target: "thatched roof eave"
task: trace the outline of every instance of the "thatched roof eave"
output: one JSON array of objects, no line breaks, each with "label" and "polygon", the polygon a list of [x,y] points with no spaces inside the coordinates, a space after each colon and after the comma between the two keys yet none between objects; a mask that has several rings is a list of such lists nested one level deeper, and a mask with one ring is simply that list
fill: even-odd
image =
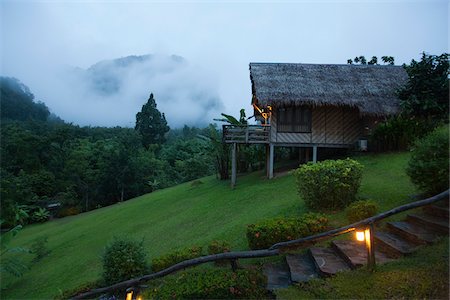
[{"label": "thatched roof eave", "polygon": [[337,106],[357,107],[362,115],[386,116],[396,114],[399,109],[399,101],[396,95],[396,90],[402,86],[407,80],[407,75],[404,69],[398,66],[323,65],[299,64],[274,64],[250,63],[250,75],[253,97],[258,101],[259,105],[286,106],[298,106],[303,105],[322,106],[326,105]]}]

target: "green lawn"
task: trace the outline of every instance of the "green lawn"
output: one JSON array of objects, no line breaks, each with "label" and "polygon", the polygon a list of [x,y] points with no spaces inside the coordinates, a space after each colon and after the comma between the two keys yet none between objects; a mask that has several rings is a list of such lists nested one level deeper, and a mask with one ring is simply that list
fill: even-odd
[{"label": "green lawn", "polygon": [[[155,192],[118,204],[80,215],[26,227],[15,239],[13,245],[29,247],[35,238],[47,236],[50,255],[35,263],[30,263],[31,269],[20,278],[1,278],[2,298],[51,298],[61,291],[74,288],[84,283],[99,279],[101,272],[101,255],[103,248],[114,235],[125,235],[144,239],[149,259],[178,248],[194,245],[206,246],[213,239],[221,239],[229,241],[235,250],[248,249],[245,237],[246,224],[276,216],[303,214],[307,210],[296,193],[294,178],[290,175],[270,180],[264,179],[262,171],[245,176],[238,177],[238,185],[234,190],[230,189],[229,182],[221,182],[211,176],[200,180],[204,183],[194,187],[188,183]],[[416,192],[404,171],[409,157],[409,153],[394,153],[390,154],[360,156],[356,158],[365,166],[360,196],[376,200],[380,206],[380,210],[385,210],[407,202],[409,197]],[[343,212],[333,215],[333,226],[344,225]]]}]

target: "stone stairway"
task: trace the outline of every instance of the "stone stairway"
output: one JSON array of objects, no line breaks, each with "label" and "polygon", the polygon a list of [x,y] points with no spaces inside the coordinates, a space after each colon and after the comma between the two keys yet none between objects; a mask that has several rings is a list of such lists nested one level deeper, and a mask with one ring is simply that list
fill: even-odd
[{"label": "stone stairway", "polygon": [[[287,254],[280,264],[267,264],[264,268],[264,272],[268,278],[267,289],[272,291],[279,288],[285,288],[296,282],[305,282],[317,277],[332,276],[338,272],[350,270],[367,265],[367,252],[364,242],[359,242],[352,240],[333,240],[328,247],[310,247],[307,252],[302,254]],[[412,253],[419,248],[436,241],[449,233],[449,210],[448,201],[424,207],[420,212],[408,214],[404,221],[387,222],[384,229],[375,229],[374,237],[376,264],[382,264]]]}]

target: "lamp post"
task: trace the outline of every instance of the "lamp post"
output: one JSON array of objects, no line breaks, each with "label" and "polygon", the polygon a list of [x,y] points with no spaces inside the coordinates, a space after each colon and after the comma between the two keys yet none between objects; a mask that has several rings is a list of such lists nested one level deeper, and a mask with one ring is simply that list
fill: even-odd
[{"label": "lamp post", "polygon": [[357,241],[361,241],[361,242],[365,241],[365,243],[367,251],[367,264],[369,271],[373,271],[375,268],[376,263],[375,260],[374,238],[374,227],[372,222],[370,225],[362,230],[356,230],[356,234],[355,234]]}]

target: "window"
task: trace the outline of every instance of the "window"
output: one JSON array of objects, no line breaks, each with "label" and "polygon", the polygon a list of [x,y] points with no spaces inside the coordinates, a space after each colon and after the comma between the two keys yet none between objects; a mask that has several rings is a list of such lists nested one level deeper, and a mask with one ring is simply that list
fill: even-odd
[{"label": "window", "polygon": [[288,107],[284,108],[278,108],[277,129],[278,132],[292,132],[307,133],[311,132],[311,109],[308,107]]}]

